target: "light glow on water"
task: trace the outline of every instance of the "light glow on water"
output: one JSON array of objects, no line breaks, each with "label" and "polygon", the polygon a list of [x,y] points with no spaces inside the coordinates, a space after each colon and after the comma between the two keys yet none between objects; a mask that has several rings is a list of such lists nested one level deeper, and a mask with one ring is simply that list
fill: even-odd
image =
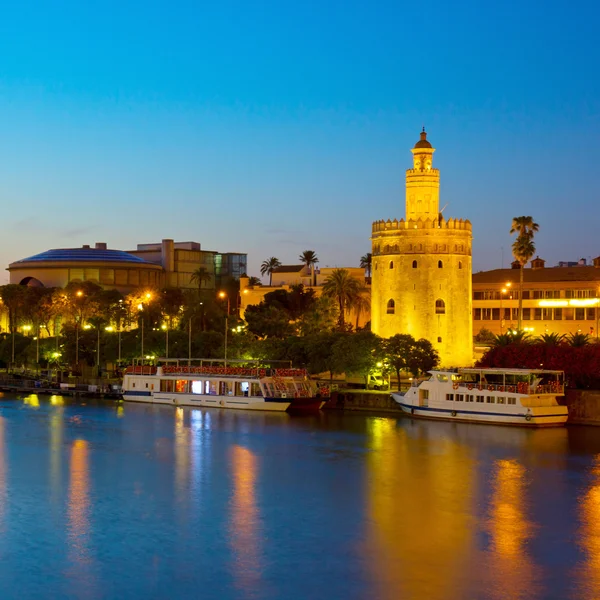
[{"label": "light glow on water", "polygon": [[308,417],[214,409],[187,409],[131,404],[45,400],[5,398],[0,401],[0,576],[3,598],[176,598],[213,597],[221,600],[333,598],[360,599],[566,599],[595,598],[600,587],[600,439],[597,429],[579,428],[538,431],[328,412]]}]

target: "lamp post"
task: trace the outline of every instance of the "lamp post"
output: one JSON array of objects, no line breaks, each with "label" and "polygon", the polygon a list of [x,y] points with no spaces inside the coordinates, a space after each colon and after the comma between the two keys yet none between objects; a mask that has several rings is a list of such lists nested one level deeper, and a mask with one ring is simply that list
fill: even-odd
[{"label": "lamp post", "polygon": [[[76,352],[75,361],[76,367],[79,363],[79,323],[82,316],[80,307],[75,319],[76,337]],[[83,292],[79,289],[76,293],[76,297],[79,298],[83,297]]]},{"label": "lamp post", "polygon": [[500,292],[500,331],[502,335],[503,330],[504,320],[503,300],[504,294],[505,294],[509,291],[508,288],[510,288],[512,284],[511,282],[507,282]]},{"label": "lamp post", "polygon": [[169,356],[169,330],[168,323],[164,323],[161,327],[165,332],[166,338],[166,352],[165,357],[168,358]]},{"label": "lamp post", "polygon": [[219,292],[219,297],[222,299],[227,298],[227,311],[225,319],[224,344],[224,366],[227,367],[227,355],[228,333],[228,319],[230,312],[230,300],[229,295],[224,291]]},{"label": "lamp post", "polygon": [[[141,313],[141,349],[142,365],[144,358],[144,318],[143,313],[144,305],[143,301],[138,304],[138,309]],[[152,294],[149,292],[145,294],[145,300],[149,302],[152,298]]]}]

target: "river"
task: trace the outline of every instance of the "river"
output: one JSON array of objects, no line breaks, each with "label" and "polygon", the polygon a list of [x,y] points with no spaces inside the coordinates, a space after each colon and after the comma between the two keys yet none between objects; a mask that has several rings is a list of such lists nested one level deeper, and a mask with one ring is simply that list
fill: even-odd
[{"label": "river", "polygon": [[4,394],[0,399],[0,586],[2,599],[57,598],[118,598],[287,599],[588,599],[600,598],[600,428],[576,427],[535,431],[482,425],[416,421],[405,418],[326,412],[308,417],[214,409],[202,410],[36,397],[19,398]]}]

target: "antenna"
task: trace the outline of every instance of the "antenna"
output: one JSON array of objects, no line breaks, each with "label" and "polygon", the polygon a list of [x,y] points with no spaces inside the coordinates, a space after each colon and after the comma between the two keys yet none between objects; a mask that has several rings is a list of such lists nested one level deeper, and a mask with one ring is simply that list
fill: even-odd
[{"label": "antenna", "polygon": [[440,211],[440,215],[442,214],[445,209],[448,205],[448,203],[446,203],[442,209]]}]

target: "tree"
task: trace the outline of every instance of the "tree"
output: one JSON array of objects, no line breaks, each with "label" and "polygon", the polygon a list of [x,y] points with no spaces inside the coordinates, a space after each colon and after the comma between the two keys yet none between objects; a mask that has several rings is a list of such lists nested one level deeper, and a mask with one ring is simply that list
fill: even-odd
[{"label": "tree", "polygon": [[360,287],[360,283],[356,278],[352,277],[347,269],[334,269],[323,285],[323,295],[337,300],[339,311],[338,324],[340,329],[345,329],[345,313],[352,305],[359,293]]},{"label": "tree", "polygon": [[293,334],[294,330],[290,322],[289,313],[283,308],[262,302],[258,305],[254,305],[248,306],[245,312],[245,318],[247,325],[248,331],[260,338],[285,338]]},{"label": "tree", "polygon": [[416,377],[433,369],[439,364],[439,355],[429,340],[422,338],[417,340],[409,357],[408,366],[412,374]]},{"label": "tree", "polygon": [[400,391],[401,371],[408,370],[411,357],[416,344],[415,338],[409,334],[397,334],[384,341],[384,352],[387,361],[396,373],[398,384],[398,389]]},{"label": "tree", "polygon": [[367,385],[369,374],[374,370],[377,364],[382,357],[383,353],[382,349],[383,341],[379,336],[369,331],[365,331],[357,333],[344,333],[339,335],[332,346],[332,357],[331,368],[334,372],[339,374],[344,373],[348,376],[350,374],[362,375]]},{"label": "tree", "polygon": [[550,346],[557,346],[565,343],[566,336],[564,334],[560,334],[552,332],[553,333],[545,333],[540,335],[537,341],[540,343]]},{"label": "tree", "polygon": [[351,307],[354,311],[356,315],[356,321],[355,330],[359,330],[359,325],[360,317],[363,312],[369,312],[371,304],[370,289],[369,287],[363,284],[364,285],[359,286],[358,292],[352,303]]},{"label": "tree", "polygon": [[579,332],[571,333],[567,338],[569,345],[575,347],[582,347],[586,346],[590,344],[590,339],[589,335]]},{"label": "tree", "polygon": [[0,287],[0,295],[4,304],[8,311],[9,332],[14,332],[18,326],[21,313],[24,307],[25,297],[25,287],[17,284],[9,284]]},{"label": "tree", "polygon": [[299,256],[299,260],[308,267],[312,276],[313,286],[316,286],[316,275],[315,266],[319,261],[319,260],[315,252],[311,250],[306,250]]},{"label": "tree", "polygon": [[191,275],[190,279],[191,283],[196,283],[199,290],[204,286],[201,284],[210,282],[212,280],[212,276],[205,267],[198,267]]},{"label": "tree", "polygon": [[360,258],[360,267],[365,269],[365,276],[369,278],[371,277],[372,269],[372,253],[367,253]]},{"label": "tree", "polygon": [[535,222],[531,216],[513,217],[510,234],[518,234],[512,246],[513,255],[515,259],[520,265],[519,290],[518,317],[518,329],[522,330],[522,321],[523,271],[524,267],[535,253],[535,246],[533,242],[534,235],[539,229],[539,225]]},{"label": "tree", "polygon": [[272,257],[262,262],[261,266],[260,271],[263,276],[267,274],[269,275],[269,286],[273,285],[272,284],[272,274],[274,270],[281,266],[281,263],[277,257]]},{"label": "tree", "polygon": [[257,287],[262,286],[262,284],[261,280],[257,277],[251,276],[253,277],[249,277],[248,283],[248,287]]}]

